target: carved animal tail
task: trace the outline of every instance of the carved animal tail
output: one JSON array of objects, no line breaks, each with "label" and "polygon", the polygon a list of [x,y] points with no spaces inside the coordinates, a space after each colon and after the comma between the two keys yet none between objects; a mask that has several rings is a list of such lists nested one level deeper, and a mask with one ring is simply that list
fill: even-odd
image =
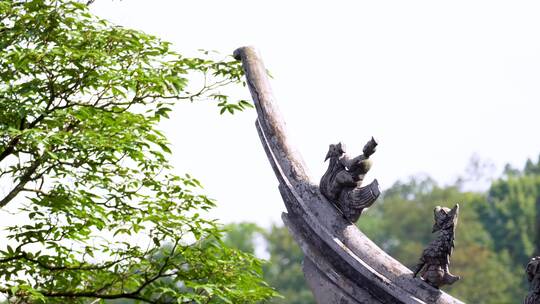
[{"label": "carved animal tail", "polygon": [[349,202],[351,203],[351,207],[355,209],[366,208],[370,207],[376,200],[380,196],[380,191],[378,181],[375,179],[374,181],[367,185],[363,187],[353,189],[348,195],[349,197]]},{"label": "carved animal tail", "polygon": [[342,211],[347,219],[354,223],[358,220],[362,213],[364,209],[370,207],[376,200],[380,194],[380,192],[377,179],[373,181],[373,182],[366,186],[359,188],[355,188],[347,192],[342,190],[339,202],[341,206],[339,207]]}]

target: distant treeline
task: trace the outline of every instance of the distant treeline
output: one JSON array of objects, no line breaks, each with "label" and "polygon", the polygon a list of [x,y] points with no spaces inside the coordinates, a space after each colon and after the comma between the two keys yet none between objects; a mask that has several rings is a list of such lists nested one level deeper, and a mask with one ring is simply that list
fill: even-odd
[{"label": "distant treeline", "polygon": [[[449,206],[459,203],[461,207],[454,251],[451,262],[451,272],[463,278],[453,286],[445,287],[446,291],[468,303],[487,304],[519,303],[527,292],[528,286],[524,269],[530,258],[540,253],[540,159],[535,163],[529,159],[522,170],[506,166],[503,174],[492,182],[488,190],[484,192],[465,191],[458,181],[454,185],[440,186],[430,177],[418,177],[396,183],[382,194],[381,199],[360,218],[358,227],[384,250],[410,268],[414,266],[423,249],[433,237],[431,233],[433,210],[436,205]],[[283,295],[284,299],[275,299],[270,303],[304,304],[315,303],[304,281],[301,269],[302,253],[284,227],[278,225],[265,230],[252,223],[240,223],[227,226],[226,243],[245,251],[254,253],[259,245],[267,249],[268,261],[264,268],[264,279]]]}]

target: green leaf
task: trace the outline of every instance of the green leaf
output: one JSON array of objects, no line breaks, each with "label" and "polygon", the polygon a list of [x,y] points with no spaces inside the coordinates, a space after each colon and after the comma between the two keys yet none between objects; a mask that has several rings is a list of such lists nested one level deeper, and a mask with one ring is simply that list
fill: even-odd
[{"label": "green leaf", "polygon": [[[0,173],[6,185],[21,185],[7,205],[26,220],[7,225],[0,251],[0,293],[3,299],[15,296],[20,303],[68,303],[82,304],[93,300],[83,295],[99,290],[103,296],[134,292],[141,301],[152,302],[161,291],[166,299],[182,298],[188,303],[217,301],[235,303],[254,303],[270,299],[275,293],[263,283],[261,274],[254,270],[254,256],[239,256],[221,243],[221,229],[216,222],[204,218],[201,211],[210,209],[216,204],[201,194],[200,182],[190,176],[178,176],[170,163],[171,145],[157,127],[161,119],[167,119],[178,101],[216,100],[221,113],[241,110],[247,106],[241,102],[228,104],[229,96],[219,93],[224,83],[239,83],[242,70],[238,61],[213,60],[211,51],[200,58],[189,58],[175,52],[170,44],[154,36],[113,24],[93,15],[83,2],[68,0],[42,0],[22,1],[0,0],[0,64],[2,68],[0,72],[0,152]],[[164,270],[168,275],[151,282],[147,280]],[[68,298],[46,296],[57,293],[74,293]],[[195,93],[186,92],[186,87],[203,88]],[[198,285],[204,294],[185,287]],[[208,79],[206,84],[197,80]]]}]

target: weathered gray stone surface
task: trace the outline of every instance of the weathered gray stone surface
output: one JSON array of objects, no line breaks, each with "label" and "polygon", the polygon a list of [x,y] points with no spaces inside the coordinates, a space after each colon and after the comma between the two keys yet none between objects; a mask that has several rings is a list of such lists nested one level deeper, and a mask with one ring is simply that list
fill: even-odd
[{"label": "weathered gray stone surface", "polygon": [[255,104],[258,116],[256,126],[264,149],[279,182],[279,189],[288,211],[282,218],[305,255],[304,268],[306,279],[319,304],[378,303],[429,303],[446,304],[462,302],[420,280],[413,277],[411,271],[383,251],[367,237],[322,195],[317,185],[309,180],[302,159],[287,139],[284,123],[280,116],[274,101],[264,66],[254,49],[249,47],[236,50],[234,54],[237,59],[242,61],[246,76],[248,86]]}]

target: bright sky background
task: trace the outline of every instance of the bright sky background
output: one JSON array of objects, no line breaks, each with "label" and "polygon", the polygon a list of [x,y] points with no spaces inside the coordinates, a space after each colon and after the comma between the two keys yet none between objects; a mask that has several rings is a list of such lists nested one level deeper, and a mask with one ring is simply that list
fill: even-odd
[{"label": "bright sky background", "polygon": [[[189,54],[202,47],[230,55],[235,48],[246,45],[256,46],[274,78],[271,82],[291,137],[317,181],[327,167],[323,160],[330,143],[344,142],[352,154],[360,153],[365,142],[373,135],[380,142],[368,180],[377,177],[384,190],[397,181],[419,173],[429,174],[442,184],[450,183],[463,173],[473,154],[494,164],[499,172],[507,162],[521,168],[528,157],[536,159],[540,151],[540,38],[540,1],[353,1],[171,0],[131,0],[119,1],[99,0],[91,7],[95,13],[117,24],[142,30],[172,42],[179,51]],[[173,162],[179,173],[189,172],[203,182],[207,193],[220,203],[211,215],[223,222],[255,221],[263,225],[281,222],[280,214],[284,209],[273,174],[257,136],[254,125],[255,110],[232,116],[220,116],[214,104],[179,104],[168,122],[162,125],[174,146]],[[247,88],[239,88],[234,95],[239,98],[249,98]]]}]

